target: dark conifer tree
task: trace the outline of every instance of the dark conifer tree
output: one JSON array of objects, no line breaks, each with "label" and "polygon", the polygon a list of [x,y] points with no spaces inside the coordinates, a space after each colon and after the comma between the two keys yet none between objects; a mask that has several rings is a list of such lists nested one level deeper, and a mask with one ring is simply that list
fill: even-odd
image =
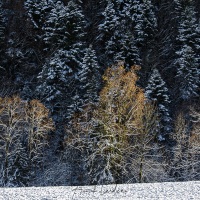
[{"label": "dark conifer tree", "polygon": [[158,134],[158,138],[160,141],[165,140],[166,135],[170,133],[172,131],[171,126],[171,120],[169,106],[170,102],[169,97],[168,90],[166,86],[166,84],[163,80],[158,70],[156,69],[154,69],[149,79],[148,84],[146,88],[146,92],[145,93],[147,98],[155,102],[158,108],[159,115],[160,119],[161,132],[159,136]]},{"label": "dark conifer tree", "polygon": [[175,68],[176,66],[177,73],[175,77],[177,82],[178,98],[183,100],[187,100],[193,97],[198,96],[197,91],[199,86],[200,70],[199,72],[200,58],[199,54],[200,50],[200,37],[198,23],[196,17],[196,13],[194,7],[194,1],[177,1],[177,8],[180,12],[180,17],[178,27],[178,35],[176,39],[177,42],[176,53],[175,52],[176,57],[174,62]]},{"label": "dark conifer tree", "polygon": [[100,87],[100,82],[99,65],[97,61],[96,53],[95,52],[92,48],[91,45],[88,49],[87,47],[81,66],[80,69],[78,73],[78,78],[80,90],[80,93],[85,104],[86,103],[93,103],[97,101],[98,97],[97,93]]}]

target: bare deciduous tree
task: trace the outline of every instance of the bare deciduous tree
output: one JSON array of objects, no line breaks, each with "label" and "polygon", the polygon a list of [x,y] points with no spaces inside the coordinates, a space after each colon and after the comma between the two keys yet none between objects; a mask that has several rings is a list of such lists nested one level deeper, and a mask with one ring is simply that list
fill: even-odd
[{"label": "bare deciduous tree", "polygon": [[192,109],[191,112],[191,116],[195,117],[197,121],[196,120],[196,124],[193,124],[193,129],[191,130],[188,128],[190,127],[183,113],[180,113],[177,117],[175,125],[175,132],[173,135],[173,137],[177,144],[176,145],[173,150],[174,156],[174,157],[171,163],[171,174],[176,180],[181,181],[197,180],[199,179],[199,175],[200,153],[200,138],[198,125],[199,119],[198,117],[199,113]]},{"label": "bare deciduous tree", "polygon": [[23,125],[25,117],[24,113],[25,107],[24,103],[22,103],[19,97],[13,97],[11,98],[7,97],[5,98],[0,98],[0,139],[1,161],[1,185],[5,185],[9,186],[11,184],[17,179],[20,172],[18,172],[19,166],[14,166],[15,162],[15,160],[20,158],[20,154],[19,152],[21,148],[21,147],[20,143],[23,135]]},{"label": "bare deciduous tree", "polygon": [[[82,114],[74,119],[73,128],[71,132],[72,136],[67,138],[66,145],[70,144],[84,155],[85,169],[88,170],[88,175],[91,183],[99,184],[116,183],[124,182],[128,180],[133,182],[142,182],[146,180],[157,181],[149,178],[153,173],[144,172],[147,168],[146,166],[156,162],[157,167],[159,164],[159,160],[153,157],[153,153],[152,149],[154,145],[158,127],[158,118],[155,106],[148,102],[144,95],[144,91],[136,85],[138,78],[135,72],[140,68],[137,66],[132,67],[130,71],[126,71],[123,66],[114,66],[107,70],[104,76],[105,85],[100,94],[100,100],[94,110],[87,107]],[[164,169],[160,171],[164,172]]]},{"label": "bare deciduous tree", "polygon": [[48,132],[54,129],[53,125],[53,121],[49,116],[49,112],[47,108],[41,103],[37,100],[32,100],[26,104],[26,118],[27,124],[26,131],[27,137],[26,135],[27,141],[27,146],[29,154],[29,159],[31,159],[33,163],[34,161],[40,162],[43,153],[43,149],[45,145],[47,145]]},{"label": "bare deciduous tree", "polygon": [[17,96],[0,98],[0,145],[1,177],[1,185],[24,185],[28,178],[30,170],[29,170],[37,161],[37,164],[42,161],[42,152],[43,148],[47,143],[47,133],[51,130],[53,130],[53,123],[49,116],[48,109],[42,104],[38,100],[33,100],[30,102],[26,102],[22,100]]}]

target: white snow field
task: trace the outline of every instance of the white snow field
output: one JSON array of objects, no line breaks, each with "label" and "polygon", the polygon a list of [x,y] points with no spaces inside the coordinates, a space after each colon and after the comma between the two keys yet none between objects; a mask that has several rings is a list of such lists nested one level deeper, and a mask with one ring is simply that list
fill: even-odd
[{"label": "white snow field", "polygon": [[200,200],[200,181],[195,182],[180,182],[172,183],[174,182],[159,183],[137,184],[111,185],[96,186],[92,186],[64,187],[41,187],[19,188],[0,188],[0,200],[97,200],[95,199],[102,200],[136,200],[140,199],[156,200],[160,199],[165,200]]}]

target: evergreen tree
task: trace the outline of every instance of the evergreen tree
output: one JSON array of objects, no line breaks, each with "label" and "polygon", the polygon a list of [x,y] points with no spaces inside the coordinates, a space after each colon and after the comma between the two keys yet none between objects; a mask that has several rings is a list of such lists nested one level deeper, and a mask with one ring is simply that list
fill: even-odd
[{"label": "evergreen tree", "polygon": [[168,92],[168,88],[167,90],[166,84],[163,80],[158,70],[156,69],[154,69],[149,79],[145,94],[147,98],[156,103],[158,108],[160,120],[161,128],[161,134],[157,136],[160,141],[165,140],[165,138],[166,134],[170,133],[171,129],[171,124],[170,126],[171,120],[171,119],[169,111],[169,106],[170,102]]},{"label": "evergreen tree", "polygon": [[178,7],[180,10],[180,18],[178,28],[177,45],[176,54],[175,52],[176,57],[174,63],[177,70],[176,78],[178,86],[179,95],[178,96],[180,99],[187,100],[194,96],[197,96],[197,89],[199,85],[199,73],[200,58],[199,54],[200,50],[200,46],[199,44],[200,40],[198,24],[196,18],[196,13],[192,1],[187,1],[186,0],[187,4],[181,3],[179,1]]},{"label": "evergreen tree", "polygon": [[145,45],[146,42],[152,39],[156,31],[157,25],[157,21],[155,15],[153,6],[151,0],[133,0],[135,1],[129,0],[125,0],[124,2],[125,4],[121,13],[121,16],[126,19],[124,19],[129,27],[133,32],[136,39],[138,43],[138,45]]},{"label": "evergreen tree", "polygon": [[6,27],[5,22],[4,11],[2,7],[2,3],[0,1],[0,73],[2,69],[3,71],[3,75],[5,72],[5,62],[6,64],[5,59],[6,61],[5,52],[5,44],[6,46],[5,39],[5,29]]},{"label": "evergreen tree", "polygon": [[2,52],[2,48],[4,43],[5,37],[5,26],[3,14],[3,9],[1,7],[1,3],[0,6],[0,52]]},{"label": "evergreen tree", "polygon": [[114,31],[116,30],[119,25],[119,17],[117,16],[117,12],[115,11],[114,4],[110,1],[108,1],[107,5],[103,13],[102,14],[104,18],[102,23],[99,25],[99,29],[101,32],[99,36],[100,39],[109,39],[111,35],[112,36]]},{"label": "evergreen tree", "polygon": [[74,52],[72,51],[58,50],[43,67],[42,71],[38,76],[38,86],[36,89],[40,98],[42,98],[50,108],[51,109],[55,109],[58,105],[58,107],[62,106],[60,104],[64,99],[66,103],[67,96],[68,97],[71,93],[73,89],[70,87],[72,87],[75,75],[74,73],[73,64],[77,65],[76,55],[73,55]]},{"label": "evergreen tree", "polygon": [[44,40],[49,46],[52,49],[52,45],[54,47],[53,49],[58,48],[68,48],[66,49],[74,48],[74,43],[76,47],[77,48],[81,49],[81,48],[85,34],[86,23],[85,18],[82,12],[82,8],[72,0],[70,0],[66,6],[60,1],[59,1],[55,4],[55,8],[52,9],[50,15],[49,13],[48,19],[45,26],[43,29],[45,33],[44,38]]},{"label": "evergreen tree", "polygon": [[184,45],[181,50],[176,52],[177,58],[175,64],[177,66],[177,70],[176,79],[178,83],[178,90],[179,98],[186,100],[190,99],[192,97],[196,97],[198,96],[199,78],[198,60],[196,57],[195,53],[192,48],[192,47],[185,45]]},{"label": "evergreen tree", "polygon": [[100,33],[99,34],[97,37],[97,41],[98,41],[101,43],[103,43],[103,50],[102,54],[106,55],[105,56],[106,62],[104,60],[104,64],[107,65],[109,65],[113,63],[114,61],[114,56],[118,51],[119,50],[117,44],[120,37],[119,32],[119,28],[120,24],[119,20],[119,16],[118,16],[113,3],[110,1],[108,1],[107,5],[103,13],[102,12],[103,17],[103,21],[101,24],[100,23],[98,28]]},{"label": "evergreen tree", "polygon": [[[37,88],[38,94],[43,98],[45,98],[45,101],[53,111],[66,110],[73,100],[71,97],[75,95],[76,87],[76,75],[81,62],[83,56],[84,46],[84,40],[86,23],[85,18],[82,12],[82,9],[75,1],[71,0],[65,6],[63,2],[59,1],[55,4],[55,8],[52,9],[48,19],[46,25],[43,29],[45,32],[44,36],[44,40],[47,45],[46,51],[50,49],[55,51],[51,57],[49,62],[44,65],[42,71],[38,76],[39,84]],[[63,114],[63,118],[65,118],[67,114]]]},{"label": "evergreen tree", "polygon": [[95,52],[92,48],[92,46],[90,46],[90,47],[86,49],[83,59],[82,63],[80,64],[79,71],[78,71],[76,79],[77,79],[76,84],[76,91],[73,96],[72,94],[71,100],[71,104],[68,108],[68,119],[71,119],[75,113],[79,113],[83,111],[83,107],[96,103],[98,99],[98,94],[97,94],[100,87],[100,82],[99,65],[97,61],[96,53]]},{"label": "evergreen tree", "polygon": [[140,62],[139,49],[137,48],[135,39],[128,27],[127,29],[125,22],[121,19],[123,19],[121,15],[120,17],[120,12],[115,8],[119,8],[119,1],[115,6],[114,2],[108,1],[107,6],[104,12],[103,13],[104,19],[103,23],[99,25],[100,35],[98,39],[104,40],[104,44],[105,52],[102,52],[105,54],[107,62],[106,65],[110,65],[114,62],[124,61],[124,62],[126,66],[130,66],[134,64],[140,64]]},{"label": "evergreen tree", "polygon": [[131,30],[124,30],[125,32],[118,41],[119,49],[114,56],[114,61],[120,62],[118,61],[124,61],[126,67],[129,67],[136,64],[139,65],[141,65],[141,60],[140,51],[137,45],[136,40],[133,35],[130,31]]},{"label": "evergreen tree", "polygon": [[104,53],[108,61],[107,65],[116,62],[123,60],[126,66],[130,66],[134,64],[141,64],[140,52],[142,46],[146,46],[149,41],[154,37],[157,27],[157,23],[155,15],[152,4],[150,0],[146,1],[138,1],[140,0],[133,1],[126,0],[122,1],[114,2],[109,1],[103,13],[104,21],[99,26],[100,34],[97,39],[103,39],[104,43],[105,52]]},{"label": "evergreen tree", "polygon": [[97,94],[98,90],[100,87],[100,83],[99,66],[97,60],[96,54],[92,47],[90,46],[86,51],[81,65],[80,69],[78,73],[78,78],[81,96],[85,103],[91,103],[97,101],[98,97]]},{"label": "evergreen tree", "polygon": [[36,29],[40,29],[41,30],[44,25],[44,24],[48,18],[48,16],[51,11],[55,6],[55,4],[56,0],[25,0],[24,4],[27,11],[27,13],[33,24]]},{"label": "evergreen tree", "polygon": [[82,112],[83,110],[82,108],[84,103],[83,102],[82,98],[79,96],[77,90],[73,96],[72,94],[70,98],[71,102],[70,100],[71,104],[68,106],[67,110],[66,119],[70,120],[69,121],[69,123],[71,123],[73,118],[76,113],[77,113],[77,114]]}]

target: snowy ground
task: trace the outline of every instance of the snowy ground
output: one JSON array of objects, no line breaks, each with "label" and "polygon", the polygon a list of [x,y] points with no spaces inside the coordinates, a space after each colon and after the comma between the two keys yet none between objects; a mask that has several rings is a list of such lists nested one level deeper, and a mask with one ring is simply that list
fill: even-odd
[{"label": "snowy ground", "polygon": [[107,199],[112,200],[134,200],[141,199],[156,200],[160,199],[165,200],[200,200],[200,182],[193,182],[171,183],[165,183],[143,184],[117,185],[99,186],[72,187],[47,187],[15,188],[0,188],[0,200],[69,200],[97,200],[95,199],[103,200]]}]

